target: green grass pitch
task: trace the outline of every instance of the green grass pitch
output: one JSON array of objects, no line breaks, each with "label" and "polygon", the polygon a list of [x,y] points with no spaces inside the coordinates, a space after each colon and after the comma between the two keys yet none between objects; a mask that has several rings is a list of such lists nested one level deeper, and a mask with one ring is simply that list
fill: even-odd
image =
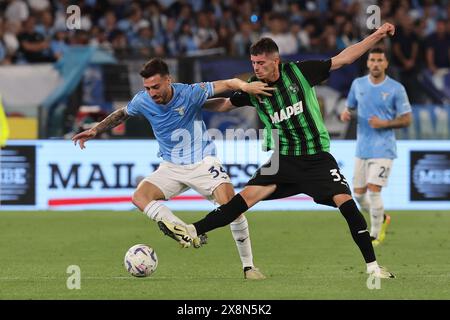
[{"label": "green grass pitch", "polygon": [[[396,279],[382,280],[380,289],[369,290],[366,285],[365,265],[362,256],[352,240],[345,221],[337,210],[328,212],[248,212],[255,263],[269,277],[263,281],[245,281],[237,251],[228,226],[209,233],[209,243],[201,249],[182,249],[171,239],[162,235],[156,224],[138,212],[0,212],[0,299],[222,299],[244,300],[255,299],[450,299],[450,212],[390,212],[392,220],[385,243],[376,249],[378,262],[397,275]],[[136,243],[146,243],[155,249],[159,259],[157,271],[149,278],[133,278],[124,269],[123,258],[127,249]],[[81,269],[81,290],[68,290],[65,284],[70,275],[66,273],[68,265],[78,265]],[[180,218],[190,222],[202,217],[204,213],[178,212]]]}]

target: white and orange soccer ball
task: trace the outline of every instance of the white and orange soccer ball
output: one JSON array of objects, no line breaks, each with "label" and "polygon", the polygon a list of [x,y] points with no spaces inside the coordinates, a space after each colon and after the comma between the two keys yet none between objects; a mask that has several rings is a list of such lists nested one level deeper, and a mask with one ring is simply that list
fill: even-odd
[{"label": "white and orange soccer ball", "polygon": [[154,273],[157,267],[158,263],[158,259],[156,253],[154,249],[144,244],[138,244],[131,247],[126,253],[124,259],[124,265],[127,271],[132,275],[136,277],[145,277],[149,276]]}]

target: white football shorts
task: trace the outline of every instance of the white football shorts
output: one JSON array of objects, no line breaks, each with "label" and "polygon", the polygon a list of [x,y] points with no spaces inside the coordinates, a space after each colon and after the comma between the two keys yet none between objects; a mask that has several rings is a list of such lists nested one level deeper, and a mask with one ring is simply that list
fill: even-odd
[{"label": "white football shorts", "polygon": [[161,162],[157,170],[143,180],[153,184],[159,188],[163,193],[166,201],[186,191],[191,188],[209,200],[213,201],[213,193],[216,188],[223,183],[232,183],[226,171],[222,166],[221,162],[217,157],[207,156],[201,161],[193,164],[185,165],[174,164],[166,161]]},{"label": "white football shorts", "polygon": [[355,162],[353,180],[353,188],[362,188],[366,187],[368,183],[384,187],[387,186],[388,179],[393,163],[393,159],[382,158],[364,159],[359,158],[355,158]]}]

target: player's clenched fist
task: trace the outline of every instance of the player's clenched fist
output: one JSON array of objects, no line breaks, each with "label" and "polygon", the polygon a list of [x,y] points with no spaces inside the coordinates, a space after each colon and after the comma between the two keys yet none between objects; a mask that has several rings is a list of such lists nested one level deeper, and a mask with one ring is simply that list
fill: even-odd
[{"label": "player's clenched fist", "polygon": [[383,38],[387,36],[388,35],[393,36],[395,32],[395,27],[393,24],[389,23],[385,23],[378,29],[377,29],[376,33],[378,34]]}]

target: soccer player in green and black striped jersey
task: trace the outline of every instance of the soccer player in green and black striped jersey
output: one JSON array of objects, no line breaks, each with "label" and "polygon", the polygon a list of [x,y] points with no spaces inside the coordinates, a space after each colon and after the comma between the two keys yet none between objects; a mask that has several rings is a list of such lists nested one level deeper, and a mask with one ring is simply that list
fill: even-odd
[{"label": "soccer player in green and black striped jersey", "polygon": [[[281,63],[277,45],[271,38],[262,38],[250,48],[251,60],[255,74],[249,81],[262,81],[274,89],[271,96],[252,96],[245,93],[235,93],[231,99],[216,106],[216,111],[243,106],[254,106],[264,124],[266,132],[264,144],[267,148],[275,150],[270,161],[257,170],[244,189],[229,202],[208,214],[205,218],[185,227],[163,222],[180,242],[195,238],[197,234],[201,234],[230,223],[240,215],[261,200],[278,199],[301,193],[309,194],[317,203],[338,207],[348,224],[354,241],[359,247],[367,265],[367,272],[378,278],[394,278],[392,274],[378,265],[365,220],[352,197],[348,185],[333,156],[329,153],[330,139],[321,115],[316,95],[313,87],[328,78],[330,70],[334,70],[353,62],[388,34],[393,34],[396,28],[387,22],[375,32],[360,42],[347,48],[333,58],[326,60]],[[267,174],[270,168],[279,166],[275,174]]]}]

